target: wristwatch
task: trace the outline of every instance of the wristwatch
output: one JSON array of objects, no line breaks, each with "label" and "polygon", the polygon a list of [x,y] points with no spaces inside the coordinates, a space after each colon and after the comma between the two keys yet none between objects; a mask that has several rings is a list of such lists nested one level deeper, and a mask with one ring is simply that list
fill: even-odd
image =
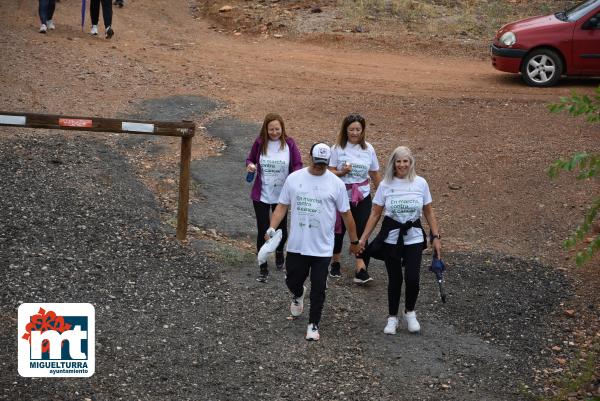
[{"label": "wristwatch", "polygon": [[359,244],[359,240],[355,240],[357,241],[350,241],[350,244],[354,245],[358,245]]}]

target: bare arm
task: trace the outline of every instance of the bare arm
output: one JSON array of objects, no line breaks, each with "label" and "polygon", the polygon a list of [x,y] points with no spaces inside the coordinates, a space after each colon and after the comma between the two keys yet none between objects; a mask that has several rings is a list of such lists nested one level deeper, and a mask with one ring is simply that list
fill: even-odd
[{"label": "bare arm", "polygon": [[[439,228],[431,202],[423,207],[423,214],[427,221],[433,236],[436,236],[440,234]],[[432,242],[433,248],[436,253],[438,258],[441,258],[441,240],[438,238],[434,238]]]},{"label": "bare arm", "polygon": [[371,212],[368,220],[366,224],[365,229],[359,241],[359,245],[363,248],[371,234],[375,228],[382,214],[384,207],[373,203]]},{"label": "bare arm", "polygon": [[[342,213],[341,212],[341,216],[345,226],[349,234],[350,241],[355,243],[358,239],[355,222],[350,210],[347,211]],[[350,253],[356,254],[360,249],[358,244],[351,244],[350,249]]]},{"label": "bare arm", "polygon": [[381,176],[379,172],[380,171],[369,171],[369,173],[368,173],[374,185],[375,190],[377,189],[381,181]]}]

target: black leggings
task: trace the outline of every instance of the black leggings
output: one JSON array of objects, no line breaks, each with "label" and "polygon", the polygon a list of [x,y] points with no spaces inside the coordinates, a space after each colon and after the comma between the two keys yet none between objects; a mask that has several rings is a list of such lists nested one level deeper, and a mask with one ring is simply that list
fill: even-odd
[{"label": "black leggings", "polygon": [[47,24],[47,21],[53,19],[53,15],[55,10],[55,0],[39,0],[39,14],[40,20],[42,24]]},{"label": "black leggings", "polygon": [[102,10],[104,23],[105,27],[112,26],[112,0],[90,0],[90,14],[92,25],[98,25],[99,19],[100,5],[100,1],[102,4]]},{"label": "black leggings", "polygon": [[[255,212],[257,225],[257,236],[256,243],[257,244],[257,253],[265,242],[264,236],[270,224],[270,211],[272,211],[276,208],[277,204],[268,204],[261,202],[253,201],[253,204]],[[284,246],[287,239],[287,212],[280,224],[277,228],[282,230],[282,240],[277,248],[277,252],[283,252]]]},{"label": "black leggings", "polygon": [[[358,238],[363,234],[368,219],[371,212],[372,204],[371,196],[369,195],[361,201],[355,206],[351,205],[350,209],[354,219],[356,227]],[[339,234],[335,233],[334,248],[333,253],[337,254],[341,253],[343,242],[344,237],[346,230],[346,228],[342,220],[342,232]]]},{"label": "black leggings", "polygon": [[400,302],[401,290],[403,279],[402,268],[404,265],[404,277],[406,294],[405,297],[405,307],[406,311],[414,311],[419,292],[420,270],[423,248],[423,243],[404,245],[399,259],[391,257],[393,245],[384,243],[385,260],[385,264],[388,275],[388,303],[390,316],[397,316]]},{"label": "black leggings", "polygon": [[319,324],[325,299],[327,283],[328,267],[331,257],[322,257],[302,255],[298,253],[288,252],[286,263],[286,285],[296,298],[302,295],[303,285],[306,279],[310,275],[311,288],[310,295],[310,304],[309,323]]}]

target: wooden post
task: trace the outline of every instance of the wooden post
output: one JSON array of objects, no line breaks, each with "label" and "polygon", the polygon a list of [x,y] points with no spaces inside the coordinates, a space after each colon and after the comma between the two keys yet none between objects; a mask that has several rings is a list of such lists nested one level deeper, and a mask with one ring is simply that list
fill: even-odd
[{"label": "wooden post", "polygon": [[189,195],[190,169],[191,153],[192,149],[193,127],[192,130],[192,136],[188,136],[182,137],[181,144],[181,154],[180,169],[179,188],[178,211],[177,222],[177,239],[181,241],[186,240],[188,219]]},{"label": "wooden post", "polygon": [[190,168],[192,145],[192,138],[195,134],[195,125],[192,121],[174,122],[169,122],[149,120],[119,119],[113,119],[97,117],[88,117],[53,115],[30,113],[20,113],[0,111],[0,126],[7,126],[29,128],[38,128],[101,132],[111,132],[129,134],[137,134],[182,137],[179,188],[177,228],[176,237],[180,240],[186,240],[187,231],[189,196]]}]

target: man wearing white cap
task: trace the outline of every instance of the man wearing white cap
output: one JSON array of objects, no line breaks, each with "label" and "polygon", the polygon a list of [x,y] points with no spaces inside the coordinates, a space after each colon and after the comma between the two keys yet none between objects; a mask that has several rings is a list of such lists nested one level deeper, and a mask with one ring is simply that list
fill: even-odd
[{"label": "man wearing white cap", "polygon": [[287,246],[286,273],[286,283],[293,295],[290,311],[293,317],[302,315],[305,290],[304,283],[309,274],[311,282],[309,323],[306,335],[307,340],[319,340],[318,326],[324,302],[329,263],[333,254],[336,211],[339,211],[350,236],[351,244],[350,251],[355,254],[359,251],[355,222],[350,211],[348,197],[345,184],[327,168],[331,152],[329,146],[323,143],[315,143],[310,150],[311,165],[290,174],[284,183],[278,203],[270,221],[270,227],[267,231],[267,237],[271,235],[279,225],[289,208],[291,221]]}]

